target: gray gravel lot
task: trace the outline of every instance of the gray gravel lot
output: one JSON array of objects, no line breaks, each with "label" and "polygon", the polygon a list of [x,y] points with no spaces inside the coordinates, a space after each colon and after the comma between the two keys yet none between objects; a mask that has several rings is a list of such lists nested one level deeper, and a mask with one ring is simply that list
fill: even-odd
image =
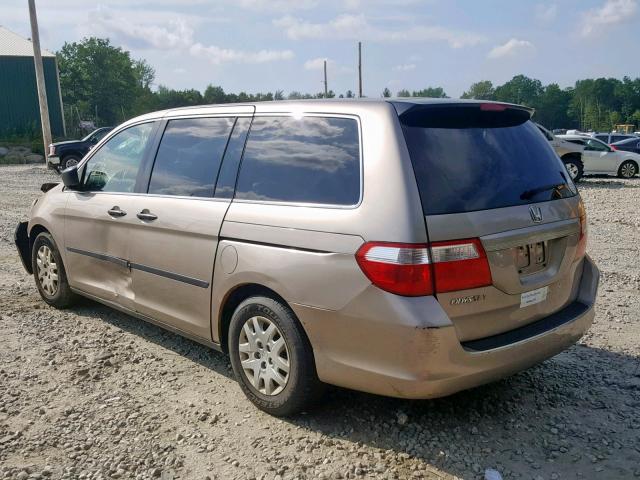
[{"label": "gray gravel lot", "polygon": [[40,300],[31,277],[23,271],[12,242],[15,224],[25,216],[40,184],[56,177],[39,166],[0,166],[0,478],[180,478],[184,479],[461,478],[482,478],[486,468],[496,468],[504,478],[541,479],[619,479],[640,477],[640,179],[590,178],[579,185],[587,205],[590,227],[589,252],[603,272],[596,323],[579,345],[543,364],[503,381],[434,401],[401,401],[332,388],[322,406],[295,419],[281,420],[263,414],[246,401],[234,380],[226,357],[195,343],[87,300],[69,311],[55,311]]}]

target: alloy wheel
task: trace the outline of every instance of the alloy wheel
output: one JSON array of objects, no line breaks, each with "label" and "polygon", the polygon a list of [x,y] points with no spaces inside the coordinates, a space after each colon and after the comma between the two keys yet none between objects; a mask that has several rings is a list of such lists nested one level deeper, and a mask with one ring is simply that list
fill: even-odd
[{"label": "alloy wheel", "polygon": [[265,395],[271,396],[279,394],[287,385],[290,371],[289,352],[285,339],[275,323],[263,316],[255,316],[248,319],[244,324],[239,335],[238,348],[242,369],[249,382],[256,390]]},{"label": "alloy wheel", "polygon": [[626,178],[630,178],[634,176],[636,173],[636,169],[634,164],[630,162],[628,162],[621,166],[621,175]]}]

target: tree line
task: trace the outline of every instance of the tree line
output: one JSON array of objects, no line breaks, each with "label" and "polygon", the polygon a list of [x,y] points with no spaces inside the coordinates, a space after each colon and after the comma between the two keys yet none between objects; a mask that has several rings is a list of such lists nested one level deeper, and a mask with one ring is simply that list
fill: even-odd
[{"label": "tree line", "polygon": [[[293,91],[286,94],[281,90],[263,93],[229,93],[219,86],[210,85],[202,92],[196,89],[175,90],[161,85],[154,90],[155,70],[144,60],[132,58],[129,52],[112,45],[109,40],[91,37],[79,42],[66,43],[57,54],[60,76],[60,83],[68,126],[75,126],[82,120],[92,120],[98,125],[114,125],[134,116],[156,110],[195,105],[292,99],[325,98],[325,93],[305,93]],[[640,78],[603,78],[578,80],[573,87],[563,88],[554,83],[543,85],[541,81],[520,74],[501,85],[495,86],[487,79],[471,85],[461,98],[502,101],[526,105],[535,109],[535,120],[551,129],[560,128],[578,128],[582,130],[610,131],[616,124],[633,124],[640,127]],[[395,93],[400,97],[449,98],[442,87],[428,87],[417,91],[402,89]],[[354,98],[353,90],[338,94],[329,90],[327,97]],[[392,97],[392,92],[387,87],[381,93],[381,97]]]}]

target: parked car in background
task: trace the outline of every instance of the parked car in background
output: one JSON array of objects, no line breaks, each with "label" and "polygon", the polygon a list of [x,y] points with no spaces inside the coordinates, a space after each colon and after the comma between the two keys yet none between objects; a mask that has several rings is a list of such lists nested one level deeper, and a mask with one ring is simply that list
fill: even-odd
[{"label": "parked car in background", "polygon": [[101,127],[92,132],[81,140],[76,140],[57,142],[49,145],[48,162],[50,166],[59,170],[63,170],[72,166],[77,165],[87,152],[94,146],[108,133],[114,128],[112,127]]},{"label": "parked car in background", "polygon": [[619,141],[611,145],[612,148],[619,151],[626,151],[635,153],[640,155],[640,136],[633,138],[629,138],[625,140]]},{"label": "parked car in background", "polygon": [[15,236],[20,255],[45,302],[60,309],[72,304],[77,295],[89,297],[228,353],[239,386],[256,406],[276,416],[304,411],[321,392],[324,383],[400,398],[437,398],[510,375],[557,354],[574,344],[592,324],[599,272],[587,253],[587,217],[581,197],[556,155],[530,119],[532,110],[517,105],[464,100],[346,100],[338,101],[285,101],[175,109],[143,115],[120,126],[75,166],[61,173],[63,184],[51,188],[32,206],[29,222],[20,223]]},{"label": "parked car in background", "polygon": [[638,173],[640,162],[640,155],[632,152],[617,150],[603,142],[593,137],[586,137],[579,135],[562,135],[560,137],[570,142],[584,147],[582,158],[583,165],[578,173],[579,177],[585,174],[597,174],[616,175],[622,178],[632,178]]},{"label": "parked car in background", "polygon": [[582,175],[583,166],[582,157],[582,153],[584,149],[584,145],[580,145],[566,140],[552,133],[540,124],[536,123],[537,126],[544,136],[548,140],[558,156],[560,157],[563,162],[573,181],[578,182]]},{"label": "parked car in background", "polygon": [[607,144],[611,144],[614,143],[631,138],[639,138],[635,134],[613,133],[592,133],[591,136]]}]

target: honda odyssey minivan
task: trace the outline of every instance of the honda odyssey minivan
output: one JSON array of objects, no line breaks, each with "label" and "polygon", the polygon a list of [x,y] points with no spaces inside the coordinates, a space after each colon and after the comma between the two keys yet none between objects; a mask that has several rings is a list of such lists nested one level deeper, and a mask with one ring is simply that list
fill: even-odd
[{"label": "honda odyssey minivan", "polygon": [[79,294],[228,353],[240,388],[258,407],[274,415],[289,415],[307,408],[328,384],[394,397],[417,399],[439,397],[499,379],[543,361],[574,344],[592,324],[599,271],[586,253],[587,221],[583,203],[563,164],[531,119],[530,109],[502,103],[449,100],[382,99],[378,100],[284,101],[175,109],[144,115],[115,128],[76,166],[62,172],[63,185],[44,184],[45,194],[32,205],[29,221],[18,225],[15,240],[25,268],[32,273],[44,302],[59,308],[70,307]]}]

